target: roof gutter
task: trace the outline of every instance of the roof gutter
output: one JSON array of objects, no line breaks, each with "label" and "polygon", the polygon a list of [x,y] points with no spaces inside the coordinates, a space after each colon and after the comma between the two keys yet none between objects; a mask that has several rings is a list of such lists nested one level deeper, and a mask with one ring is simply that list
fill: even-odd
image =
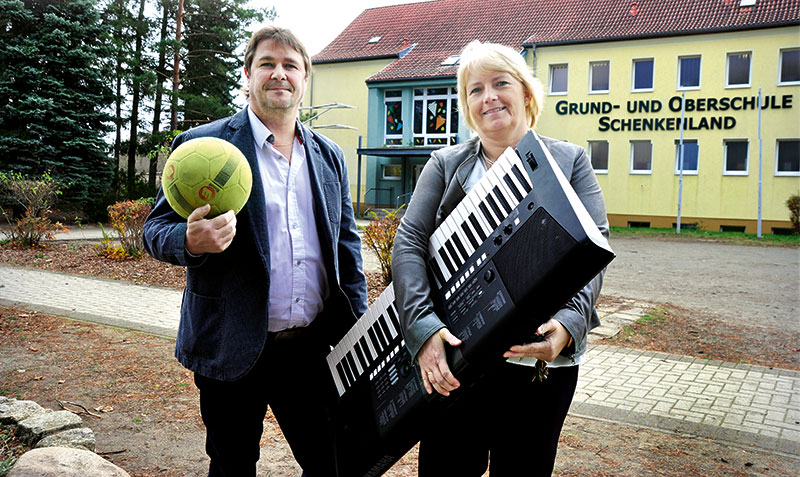
[{"label": "roof gutter", "polygon": [[523,43],[523,47],[535,48],[537,46],[557,46],[579,44],[646,39],[681,36],[685,36],[716,33],[773,28],[800,25],[800,20],[790,20],[777,23],[766,23],[754,25],[744,25],[740,27],[735,27],[727,26],[723,27],[694,30],[689,31],[685,30],[663,32],[640,35],[633,35],[612,37],[592,38],[588,38],[569,40],[556,40],[550,41],[528,42]]}]

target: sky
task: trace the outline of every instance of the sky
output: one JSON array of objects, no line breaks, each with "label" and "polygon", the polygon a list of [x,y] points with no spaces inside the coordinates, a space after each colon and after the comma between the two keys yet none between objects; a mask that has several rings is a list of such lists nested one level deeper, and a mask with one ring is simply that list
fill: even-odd
[{"label": "sky", "polygon": [[383,6],[418,2],[422,0],[258,0],[253,0],[250,6],[273,5],[279,15],[273,23],[291,29],[303,43],[311,56],[318,53],[333,40],[365,9]]}]

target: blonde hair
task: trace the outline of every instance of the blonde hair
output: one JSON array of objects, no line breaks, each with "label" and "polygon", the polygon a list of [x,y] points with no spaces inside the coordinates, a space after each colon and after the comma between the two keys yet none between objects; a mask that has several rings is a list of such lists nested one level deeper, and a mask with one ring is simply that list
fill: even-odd
[{"label": "blonde hair", "polygon": [[530,128],[534,127],[541,112],[544,99],[544,91],[541,82],[532,75],[522,55],[508,46],[475,40],[465,46],[461,53],[457,75],[457,83],[459,108],[470,129],[477,130],[470,116],[466,90],[469,77],[472,73],[506,72],[520,82],[526,95],[531,100],[527,102],[525,109]]}]

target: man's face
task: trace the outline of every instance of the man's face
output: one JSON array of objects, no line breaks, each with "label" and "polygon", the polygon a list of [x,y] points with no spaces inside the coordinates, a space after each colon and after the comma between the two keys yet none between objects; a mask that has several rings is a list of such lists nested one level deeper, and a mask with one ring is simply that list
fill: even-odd
[{"label": "man's face", "polygon": [[248,81],[251,107],[257,115],[270,115],[283,112],[292,113],[296,117],[299,104],[303,97],[307,82],[307,78],[302,56],[296,51],[287,45],[281,44],[271,40],[263,40],[257,46],[250,69],[245,71]]}]

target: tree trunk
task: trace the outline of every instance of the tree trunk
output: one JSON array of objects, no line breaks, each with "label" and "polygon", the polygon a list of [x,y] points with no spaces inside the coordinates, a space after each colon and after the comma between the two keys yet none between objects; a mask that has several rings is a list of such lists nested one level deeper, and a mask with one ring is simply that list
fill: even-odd
[{"label": "tree trunk", "polygon": [[[168,8],[168,1],[164,0],[162,7],[162,17],[159,48],[159,60],[156,72],[157,78],[154,109],[152,135],[158,134],[160,127],[160,118],[162,111],[163,81],[166,76],[165,68],[166,66],[166,46],[168,21],[169,17]],[[150,158],[148,181],[149,189],[155,189],[157,170],[158,154]]]},{"label": "tree trunk", "polygon": [[180,57],[180,52],[181,30],[183,19],[183,12],[184,0],[178,0],[178,9],[176,17],[176,48],[174,56],[173,85],[171,107],[171,130],[176,130],[177,128],[178,91],[179,85]]},{"label": "tree trunk", "polygon": [[130,126],[130,136],[128,154],[127,198],[132,199],[136,173],[136,151],[138,142],[137,138],[138,134],[138,114],[141,92],[141,80],[142,70],[141,65],[143,36],[147,33],[143,29],[145,0],[140,0],[136,31],[136,44],[134,64],[133,92]]}]

